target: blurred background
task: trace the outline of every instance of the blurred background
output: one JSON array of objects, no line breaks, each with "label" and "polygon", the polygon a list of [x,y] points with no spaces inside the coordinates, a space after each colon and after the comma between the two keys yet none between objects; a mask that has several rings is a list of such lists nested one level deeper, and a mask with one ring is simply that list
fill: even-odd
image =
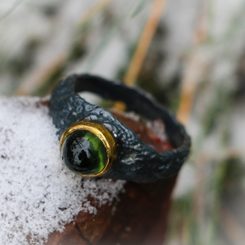
[{"label": "blurred background", "polygon": [[192,156],[182,170],[173,197],[172,209],[170,214],[166,244],[174,245],[221,244],[245,244],[245,147],[245,4],[245,0],[141,0],[135,1],[121,0],[0,0],[0,95],[34,95],[43,96],[48,95],[57,80],[68,74],[87,72],[122,81],[131,86],[135,84],[151,92],[161,102],[172,110],[186,126],[193,139]]}]

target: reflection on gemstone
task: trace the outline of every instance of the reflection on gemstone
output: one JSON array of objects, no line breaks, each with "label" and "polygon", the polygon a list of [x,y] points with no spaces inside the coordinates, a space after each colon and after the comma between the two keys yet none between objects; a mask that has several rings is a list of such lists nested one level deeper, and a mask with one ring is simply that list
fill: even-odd
[{"label": "reflection on gemstone", "polygon": [[102,141],[95,135],[88,131],[82,130],[77,130],[67,137],[63,145],[63,158],[65,163],[71,170],[79,172],[85,175],[96,174],[100,172],[105,168],[107,161],[107,156],[106,149]]}]

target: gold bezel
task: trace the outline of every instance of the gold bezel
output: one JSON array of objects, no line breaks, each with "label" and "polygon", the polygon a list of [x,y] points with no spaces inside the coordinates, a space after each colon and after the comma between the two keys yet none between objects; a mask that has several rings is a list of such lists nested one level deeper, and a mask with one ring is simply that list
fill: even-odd
[{"label": "gold bezel", "polygon": [[104,175],[111,167],[112,163],[115,158],[116,150],[116,142],[114,138],[110,132],[102,124],[94,122],[84,121],[78,121],[80,122],[75,123],[68,128],[61,136],[60,141],[60,145],[62,152],[63,145],[67,138],[73,133],[78,130],[85,130],[90,132],[98,137],[102,142],[105,147],[107,155],[107,161],[105,166],[99,173],[93,174],[84,174],[80,173],[81,176],[86,177],[98,177]]}]

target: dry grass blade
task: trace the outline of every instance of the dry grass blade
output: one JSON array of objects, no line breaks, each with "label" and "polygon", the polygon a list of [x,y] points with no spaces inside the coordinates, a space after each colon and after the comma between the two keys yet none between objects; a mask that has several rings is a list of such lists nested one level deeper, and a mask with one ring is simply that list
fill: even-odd
[{"label": "dry grass blade", "polygon": [[[47,80],[67,63],[69,58],[69,53],[60,53],[53,57],[48,64],[43,64],[40,66],[36,67],[32,74],[31,79],[27,80],[20,85],[16,92],[17,95],[26,95],[31,94],[39,88],[46,84],[44,84]],[[78,22],[78,25],[82,25],[87,22],[91,20],[94,16],[104,9],[113,0],[99,0],[89,8],[81,18]]]},{"label": "dry grass blade", "polygon": [[241,244],[245,241],[245,237],[244,232],[242,225],[237,222],[237,220],[230,211],[225,208],[224,207],[221,211],[222,215],[222,225],[229,240],[230,239],[231,241],[235,241],[235,244]]},{"label": "dry grass blade", "polygon": [[178,117],[181,122],[186,123],[189,119],[194,99],[195,94],[198,86],[198,81],[200,80],[205,69],[206,68],[202,60],[197,51],[199,46],[207,39],[207,29],[206,22],[207,12],[205,7],[203,15],[200,17],[199,22],[193,36],[194,36],[194,51],[191,53],[186,66],[185,72],[183,76],[181,93],[179,110],[178,111]]},{"label": "dry grass blade", "polygon": [[[138,43],[137,48],[132,59],[127,72],[123,80],[126,85],[131,86],[135,83],[143,63],[152,39],[153,38],[160,20],[163,11],[165,6],[166,1],[164,0],[154,0],[150,14],[150,15],[143,31]],[[113,108],[119,111],[124,111],[126,110],[126,106],[124,103],[120,102],[116,102]]]},{"label": "dry grass blade", "polygon": [[82,16],[80,22],[83,23],[88,21],[92,18],[100,11],[104,8],[111,2],[113,1],[111,0],[100,0],[95,3],[95,4],[91,6],[85,14],[85,15]]},{"label": "dry grass blade", "polygon": [[125,84],[129,85],[129,86],[134,84],[137,78],[141,68],[151,42],[152,38],[153,38],[155,33],[164,9],[166,1],[164,0],[154,0],[150,14],[150,15],[147,22],[145,26],[142,34],[139,40],[139,42],[136,50],[131,62],[129,66],[129,68],[124,78],[124,80]]}]

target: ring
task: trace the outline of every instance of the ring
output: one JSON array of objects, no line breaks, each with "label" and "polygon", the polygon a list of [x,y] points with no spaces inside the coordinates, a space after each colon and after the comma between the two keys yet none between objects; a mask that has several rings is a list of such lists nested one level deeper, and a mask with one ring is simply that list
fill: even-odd
[{"label": "ring", "polygon": [[[106,178],[121,179],[136,182],[151,182],[177,175],[180,168],[188,156],[190,151],[191,141],[182,124],[177,121],[175,117],[159,104],[148,94],[139,89],[128,87],[122,84],[110,81],[97,76],[84,74],[80,75],[73,75],[59,82],[52,93],[50,103],[50,113],[60,139],[61,151],[62,158],[67,167],[85,177],[97,177],[102,176]],[[151,146],[141,141],[139,137],[130,129],[112,115],[112,113],[97,105],[89,103],[78,94],[81,92],[91,92],[100,96],[105,99],[116,101],[122,101],[127,107],[128,111],[136,113],[143,118],[151,121],[160,119],[164,124],[165,130],[173,149],[162,152],[158,152]]]}]

